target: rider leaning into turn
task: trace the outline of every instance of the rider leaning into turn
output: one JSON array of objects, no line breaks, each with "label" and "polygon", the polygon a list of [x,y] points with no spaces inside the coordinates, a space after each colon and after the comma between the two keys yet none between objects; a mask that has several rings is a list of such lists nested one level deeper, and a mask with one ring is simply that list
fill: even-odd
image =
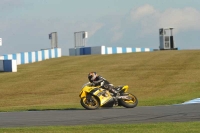
[{"label": "rider leaning into turn", "polygon": [[102,88],[107,90],[112,93],[116,96],[118,93],[114,88],[114,86],[108,81],[104,78],[101,76],[96,74],[98,73],[95,72],[91,72],[88,74],[88,78],[91,83],[95,86],[99,86],[100,84],[101,88]]}]

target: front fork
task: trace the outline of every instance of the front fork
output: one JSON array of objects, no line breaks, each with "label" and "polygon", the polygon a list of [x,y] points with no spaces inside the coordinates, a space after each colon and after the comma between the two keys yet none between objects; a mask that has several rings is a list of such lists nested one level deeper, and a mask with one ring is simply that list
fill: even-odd
[{"label": "front fork", "polygon": [[92,101],[92,97],[91,99],[92,96],[89,94],[86,95],[86,100],[91,101]]}]

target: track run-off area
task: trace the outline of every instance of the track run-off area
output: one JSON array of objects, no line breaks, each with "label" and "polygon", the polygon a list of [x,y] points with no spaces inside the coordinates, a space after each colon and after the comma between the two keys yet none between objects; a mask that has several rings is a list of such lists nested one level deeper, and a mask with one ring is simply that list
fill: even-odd
[{"label": "track run-off area", "polygon": [[141,123],[164,122],[177,122],[196,121],[200,121],[200,103],[194,104],[177,105],[161,106],[140,106],[133,108],[114,108],[116,107],[106,109],[102,108],[95,110],[87,110],[83,109],[71,110],[59,110],[37,111],[33,111],[11,112],[0,112],[0,127],[20,127],[43,126],[65,126],[74,125],[109,124],[124,124]]}]

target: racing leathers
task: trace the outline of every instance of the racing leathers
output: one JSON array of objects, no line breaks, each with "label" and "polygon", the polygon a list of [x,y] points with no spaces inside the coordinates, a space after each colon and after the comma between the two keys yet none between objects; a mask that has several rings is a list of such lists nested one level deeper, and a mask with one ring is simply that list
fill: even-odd
[{"label": "racing leathers", "polygon": [[106,79],[101,76],[97,76],[92,82],[93,85],[95,86],[99,86],[104,89],[108,90],[110,92],[115,94],[113,95],[117,95],[118,92],[115,90],[113,85],[111,84],[110,83],[110,82],[106,80]]}]

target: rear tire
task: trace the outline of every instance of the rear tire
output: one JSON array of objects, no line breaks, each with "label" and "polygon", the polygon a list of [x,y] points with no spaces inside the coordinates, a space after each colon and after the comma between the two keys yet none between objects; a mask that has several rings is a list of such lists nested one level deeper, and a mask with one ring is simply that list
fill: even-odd
[{"label": "rear tire", "polygon": [[125,99],[120,99],[119,101],[123,107],[129,108],[133,108],[137,106],[138,102],[138,101],[137,97],[132,94],[128,93],[122,93],[121,96],[128,96],[132,99],[129,100]]},{"label": "rear tire", "polygon": [[86,98],[86,97],[81,98],[80,102],[81,104],[85,109],[92,110],[98,109],[100,105],[99,100],[94,96],[90,96],[90,98]]}]

